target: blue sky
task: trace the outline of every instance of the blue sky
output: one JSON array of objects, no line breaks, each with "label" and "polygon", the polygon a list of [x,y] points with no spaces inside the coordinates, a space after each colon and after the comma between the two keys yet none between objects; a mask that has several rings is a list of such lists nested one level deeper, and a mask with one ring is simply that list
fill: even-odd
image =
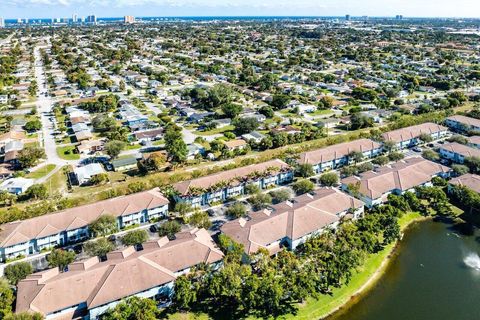
[{"label": "blue sky", "polygon": [[355,16],[367,15],[372,16],[393,16],[400,13],[405,16],[426,17],[480,17],[480,0],[0,0],[0,17],[9,18],[34,18],[71,17],[73,13],[83,16],[94,14],[100,17],[107,17],[128,15],[143,16],[236,16],[293,15],[323,16],[336,15],[340,16],[348,13]]}]

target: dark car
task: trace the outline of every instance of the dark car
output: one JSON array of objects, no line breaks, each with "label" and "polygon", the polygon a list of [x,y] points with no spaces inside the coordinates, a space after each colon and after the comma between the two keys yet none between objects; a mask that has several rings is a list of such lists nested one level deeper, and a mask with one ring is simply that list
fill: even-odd
[{"label": "dark car", "polygon": [[76,245],[73,247],[73,251],[77,254],[80,254],[81,253],[83,249],[82,250],[82,245]]},{"label": "dark car", "polygon": [[116,236],[114,235],[110,235],[112,236],[109,236],[108,240],[112,242],[115,242],[116,240]]},{"label": "dark car", "polygon": [[153,233],[159,232],[158,231],[158,229],[156,225],[151,225],[149,228],[149,230]]}]

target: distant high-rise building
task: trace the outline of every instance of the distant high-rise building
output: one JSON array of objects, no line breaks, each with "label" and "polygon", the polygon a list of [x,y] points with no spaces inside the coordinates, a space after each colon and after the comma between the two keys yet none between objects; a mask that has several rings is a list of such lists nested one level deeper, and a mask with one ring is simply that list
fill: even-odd
[{"label": "distant high-rise building", "polygon": [[351,17],[348,13],[345,17],[346,22],[347,21],[350,21],[351,19]]},{"label": "distant high-rise building", "polygon": [[0,17],[0,28],[4,28],[5,26],[5,22],[4,18]]},{"label": "distant high-rise building", "polygon": [[135,17],[131,16],[124,16],[124,23],[129,24],[134,23],[135,21]]},{"label": "distant high-rise building", "polygon": [[403,15],[396,15],[396,20],[403,20]]},{"label": "distant high-rise building", "polygon": [[18,24],[22,24],[23,22],[24,21],[20,18],[18,18],[17,21]]},{"label": "distant high-rise building", "polygon": [[78,18],[77,14],[73,14],[72,17],[72,23],[75,24],[78,22]]},{"label": "distant high-rise building", "polygon": [[95,15],[89,15],[91,16],[87,16],[86,22],[89,23],[96,23],[97,21],[97,19]]}]

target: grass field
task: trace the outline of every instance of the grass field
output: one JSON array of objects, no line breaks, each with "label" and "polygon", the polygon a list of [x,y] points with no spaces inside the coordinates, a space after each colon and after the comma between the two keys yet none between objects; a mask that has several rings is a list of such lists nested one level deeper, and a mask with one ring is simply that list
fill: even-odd
[{"label": "grass field", "polygon": [[26,175],[26,178],[37,179],[41,178],[45,176],[55,169],[56,165],[54,164],[48,164]]},{"label": "grass field", "polygon": [[75,145],[71,145],[69,146],[57,147],[57,153],[59,157],[65,160],[76,160],[80,159],[80,155],[73,152],[76,150]]},{"label": "grass field", "polygon": [[216,134],[220,134],[225,132],[234,130],[234,126],[233,125],[229,125],[221,128],[217,128],[212,130],[206,131],[195,131],[194,133],[201,136],[207,136]]}]

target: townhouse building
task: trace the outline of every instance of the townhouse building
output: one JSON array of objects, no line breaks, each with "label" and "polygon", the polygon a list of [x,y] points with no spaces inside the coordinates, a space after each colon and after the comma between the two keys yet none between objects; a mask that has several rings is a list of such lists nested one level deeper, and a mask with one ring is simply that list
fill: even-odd
[{"label": "townhouse building", "polygon": [[358,176],[353,176],[343,179],[341,188],[364,202],[369,209],[386,202],[389,194],[393,194],[400,195],[408,191],[413,191],[416,186],[430,186],[433,177],[438,176],[445,178],[449,176],[451,169],[447,167],[419,157],[402,160],[391,165],[383,166],[375,170],[363,173]]},{"label": "townhouse building", "polygon": [[477,119],[465,116],[459,115],[455,115],[450,117],[449,117],[445,120],[445,124],[451,129],[454,131],[463,132],[475,132],[480,133],[480,119]]},{"label": "townhouse building", "polygon": [[234,198],[245,194],[245,186],[250,184],[257,185],[259,188],[264,189],[274,186],[288,183],[292,181],[294,176],[293,168],[279,159],[275,159],[270,161],[225,171],[199,178],[186,181],[175,184],[174,188],[177,192],[173,199],[178,203],[183,202],[196,207],[212,204],[212,203],[223,202],[230,198]]},{"label": "townhouse building", "polygon": [[475,148],[480,149],[480,136],[470,136],[472,137],[468,137],[468,145]]},{"label": "townhouse building", "polygon": [[452,190],[452,186],[461,186],[466,187],[479,194],[480,194],[480,175],[470,174],[466,174],[459,177],[452,179],[449,181],[448,190],[450,193]]},{"label": "townhouse building", "polygon": [[448,135],[448,130],[446,127],[433,123],[424,123],[422,124],[408,127],[384,133],[382,136],[383,141],[391,141],[395,143],[397,149],[403,149],[413,147],[419,144],[421,140],[419,138],[424,134],[429,135],[433,140],[437,140],[442,138]]},{"label": "townhouse building", "polygon": [[294,250],[310,237],[320,233],[327,228],[336,228],[341,220],[346,218],[357,219],[363,215],[364,203],[336,189],[330,188],[321,188],[311,193],[302,195],[293,199],[270,207],[262,211],[249,213],[247,218],[241,218],[228,222],[222,226],[221,231],[235,241],[244,245],[245,254],[254,254],[261,248],[267,249],[273,256],[284,248]]},{"label": "townhouse building", "polygon": [[206,229],[194,229],[176,235],[176,239],[171,241],[166,237],[157,240],[144,243],[142,251],[137,251],[132,247],[108,253],[106,261],[100,262],[98,257],[70,264],[65,272],[60,272],[58,268],[48,270],[33,274],[18,283],[16,306],[16,312],[39,312],[44,315],[46,319],[77,319],[90,320],[97,319],[109,309],[114,307],[123,299],[134,296],[153,299],[161,306],[167,306],[172,296],[175,279],[179,276],[188,273],[192,267],[205,263],[211,265],[215,268],[220,265],[223,254],[216,246]]},{"label": "townhouse building", "polygon": [[361,152],[364,158],[372,158],[378,156],[382,152],[382,148],[381,144],[369,139],[361,139],[353,141],[339,144],[308,152],[302,153],[298,162],[300,164],[311,164],[317,174],[327,170],[339,168],[352,162],[350,155],[355,152]]},{"label": "townhouse building", "polygon": [[8,223],[0,226],[0,261],[5,261],[12,258],[34,254],[55,247],[60,247],[87,240],[91,235],[88,226],[102,215],[111,215],[115,217],[119,228],[123,228],[135,224],[141,224],[167,215],[169,202],[161,193],[158,188],[151,190],[98,202],[68,209],[54,213],[25,220]]},{"label": "townhouse building", "polygon": [[441,157],[452,161],[456,163],[463,164],[466,158],[473,157],[480,158],[480,149],[475,148],[465,145],[454,142],[452,143],[448,143],[440,146],[439,151]]}]

